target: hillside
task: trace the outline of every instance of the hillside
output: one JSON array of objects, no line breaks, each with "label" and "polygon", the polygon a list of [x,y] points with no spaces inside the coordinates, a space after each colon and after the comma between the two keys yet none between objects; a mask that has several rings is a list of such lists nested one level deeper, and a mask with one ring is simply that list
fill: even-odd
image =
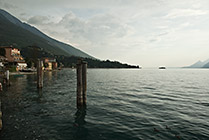
[{"label": "hillside", "polygon": [[5,11],[0,9],[0,46],[5,46],[12,45],[17,48],[21,49],[28,46],[34,46],[32,45],[38,46],[50,54],[59,55],[70,56],[74,56],[88,58],[93,58],[93,57],[81,51],[70,45],[63,43],[51,38],[40,31],[34,27],[33,27],[28,24],[22,22],[16,18]]},{"label": "hillside", "polygon": [[[56,58],[57,61],[59,66],[70,67],[76,67],[77,60],[81,58],[79,58],[74,56],[66,57],[68,56],[58,55],[52,55],[46,52],[39,47],[33,46],[29,46],[22,49],[21,53],[24,57],[29,67],[30,67],[32,63],[36,65],[37,59],[38,58],[49,57]],[[121,62],[106,60],[107,61],[103,61],[96,59],[86,58],[82,58],[83,60],[88,62],[88,68],[139,68],[139,66],[137,66],[125,64],[119,63]]]}]

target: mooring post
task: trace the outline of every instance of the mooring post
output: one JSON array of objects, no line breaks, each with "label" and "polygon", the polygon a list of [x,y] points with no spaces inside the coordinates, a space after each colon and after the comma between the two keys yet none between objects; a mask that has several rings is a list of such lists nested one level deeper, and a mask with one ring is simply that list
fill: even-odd
[{"label": "mooring post", "polygon": [[83,91],[83,105],[86,106],[87,95],[86,90],[87,92],[87,62],[83,61],[82,64],[82,77]]},{"label": "mooring post", "polygon": [[1,99],[0,102],[0,130],[2,130],[2,125],[3,127],[2,121],[2,117],[1,104]]},{"label": "mooring post", "polygon": [[[2,118],[1,120],[2,116],[1,105],[1,97],[0,99],[0,131],[2,128]],[[0,93],[2,90],[2,84],[0,82]]]},{"label": "mooring post", "polygon": [[42,88],[43,86],[43,60],[42,62],[39,58],[38,60],[37,65],[37,88]]},{"label": "mooring post", "polygon": [[6,70],[6,85],[9,86],[10,85],[9,76],[10,72],[9,74],[9,70]]},{"label": "mooring post", "polygon": [[81,60],[78,60],[77,65],[77,108],[79,108],[83,106],[83,96],[82,98],[83,94],[83,89],[82,74],[82,64]]},{"label": "mooring post", "polygon": [[0,82],[0,93],[3,89],[2,84]]},{"label": "mooring post", "polygon": [[[1,97],[0,100],[0,130],[2,130],[2,125],[3,127],[2,121],[2,117],[1,104]],[[0,94],[3,90],[3,87],[1,83],[0,84]]]}]

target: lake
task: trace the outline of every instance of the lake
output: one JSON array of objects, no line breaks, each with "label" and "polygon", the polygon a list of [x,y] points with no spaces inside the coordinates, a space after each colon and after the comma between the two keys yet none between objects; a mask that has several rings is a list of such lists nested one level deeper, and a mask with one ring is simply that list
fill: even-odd
[{"label": "lake", "polygon": [[168,69],[164,70],[152,69],[88,69],[87,76],[88,80],[87,89],[87,109],[76,110],[76,73],[75,69],[64,69],[60,71],[48,72],[44,73],[44,87],[41,91],[36,89],[36,75],[17,75],[11,76],[11,86],[5,89],[1,94],[4,128],[0,135],[1,140],[99,140],[176,140],[180,139],[185,140],[209,140],[209,70],[205,69]]}]

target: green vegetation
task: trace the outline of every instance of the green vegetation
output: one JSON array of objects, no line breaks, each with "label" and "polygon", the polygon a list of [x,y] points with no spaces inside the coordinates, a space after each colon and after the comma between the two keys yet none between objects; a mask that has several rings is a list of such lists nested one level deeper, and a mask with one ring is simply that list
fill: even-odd
[{"label": "green vegetation", "polygon": [[7,69],[11,72],[16,72],[16,66],[11,66],[7,67]]},{"label": "green vegetation", "polygon": [[88,67],[91,68],[139,68],[138,66],[134,66],[126,64],[122,64],[122,63],[116,61],[112,61],[108,60],[104,61],[94,59],[84,58],[80,58],[72,56],[73,57],[68,57],[58,56],[57,59],[58,62],[63,64],[66,67],[75,67],[78,59],[81,59],[87,62],[88,63]]},{"label": "green vegetation", "polygon": [[6,52],[4,48],[0,48],[0,56],[5,56],[6,54]]},{"label": "green vegetation", "polygon": [[63,65],[65,66],[63,67],[75,67],[78,59],[83,59],[83,60],[88,62],[88,67],[91,68],[140,68],[137,66],[132,66],[127,64],[123,64],[119,62],[115,61],[105,60],[107,61],[102,61],[97,59],[83,58],[78,57],[74,56],[66,57],[68,56],[60,55],[53,55],[36,46],[29,46],[24,48],[21,50],[21,54],[27,59],[25,59],[28,65],[30,66],[33,64],[31,63],[36,64],[37,59],[40,58],[48,57],[51,58],[56,58],[58,63],[58,66]]}]

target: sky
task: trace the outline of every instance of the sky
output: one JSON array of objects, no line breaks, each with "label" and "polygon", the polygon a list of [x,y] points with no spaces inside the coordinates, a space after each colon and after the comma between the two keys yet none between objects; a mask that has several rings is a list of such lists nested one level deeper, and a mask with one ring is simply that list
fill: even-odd
[{"label": "sky", "polygon": [[7,11],[22,21],[34,26],[46,34],[60,41],[70,44],[83,51],[99,59],[106,60],[106,59],[119,61],[125,63],[139,65],[143,67],[157,67],[162,65],[169,67],[178,67],[190,65],[199,60],[203,61],[209,58],[209,0],[0,0],[0,8]]}]

